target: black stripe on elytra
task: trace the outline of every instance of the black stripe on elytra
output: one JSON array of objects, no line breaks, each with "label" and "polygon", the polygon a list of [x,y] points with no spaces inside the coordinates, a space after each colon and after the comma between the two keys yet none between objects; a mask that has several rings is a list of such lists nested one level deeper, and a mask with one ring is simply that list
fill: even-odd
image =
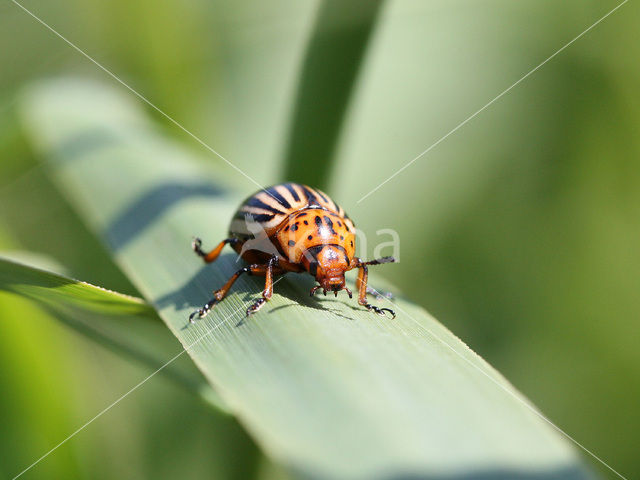
[{"label": "black stripe on elytra", "polygon": [[257,222],[258,223],[264,223],[268,222],[273,219],[275,215],[271,214],[260,214],[256,215],[253,215],[253,221]]},{"label": "black stripe on elytra", "polygon": [[299,202],[300,200],[300,198],[297,192],[293,186],[292,184],[288,183],[284,185],[291,194],[295,202]]},{"label": "black stripe on elytra", "polygon": [[267,192],[271,195],[284,207],[287,209],[291,209],[291,205],[290,204],[275,187],[273,187]]},{"label": "black stripe on elytra", "polygon": [[284,214],[284,212],[273,207],[265,203],[258,198],[257,197],[253,197],[247,201],[246,205],[249,206],[262,209],[271,212],[275,214]]},{"label": "black stripe on elytra", "polygon": [[322,225],[322,220],[320,216],[316,216],[315,219],[315,224],[318,226]]},{"label": "black stripe on elytra", "polygon": [[308,204],[309,205],[315,205],[320,206],[319,201],[315,194],[308,188],[306,186],[302,186],[302,188],[307,198]]},{"label": "black stripe on elytra", "polygon": [[324,219],[326,223],[330,230],[330,231],[333,235],[337,235],[337,233],[334,229],[332,220],[327,216],[324,216]]},{"label": "black stripe on elytra", "polygon": [[329,203],[328,199],[323,194],[323,193],[318,190],[315,190],[317,194],[321,197],[323,201],[327,204]]}]

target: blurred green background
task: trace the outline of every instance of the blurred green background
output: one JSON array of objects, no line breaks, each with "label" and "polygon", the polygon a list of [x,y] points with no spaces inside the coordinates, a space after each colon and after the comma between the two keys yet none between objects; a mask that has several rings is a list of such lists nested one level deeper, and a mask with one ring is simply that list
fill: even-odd
[{"label": "blurred green background", "polygon": [[[323,183],[324,189],[343,205],[373,246],[378,228],[394,228],[401,236],[401,262],[378,271],[392,280],[403,294],[424,306],[501,372],[556,424],[628,478],[639,477],[640,321],[640,44],[638,40],[640,5],[629,2],[422,158],[358,204],[359,199],[619,3],[607,1],[406,1],[384,3],[355,81],[330,165],[299,149],[299,166]],[[262,184],[279,182],[291,169],[284,164],[300,74],[319,3],[275,0],[269,2],[74,0],[62,2],[24,0],[25,6]],[[0,291],[0,478],[12,478],[150,372],[80,337],[27,301]],[[45,252],[63,264],[72,276],[127,293],[137,293],[51,184],[23,138],[15,106],[21,89],[32,81],[53,75],[79,75],[115,81],[9,0],[0,4],[0,249]],[[211,478],[279,477],[234,420],[220,416],[158,376],[55,452],[22,478]],[[229,168],[155,111],[149,110],[167,132],[223,168]],[[357,9],[327,29],[328,38],[361,22]],[[255,186],[238,176],[238,186],[251,194]]]}]

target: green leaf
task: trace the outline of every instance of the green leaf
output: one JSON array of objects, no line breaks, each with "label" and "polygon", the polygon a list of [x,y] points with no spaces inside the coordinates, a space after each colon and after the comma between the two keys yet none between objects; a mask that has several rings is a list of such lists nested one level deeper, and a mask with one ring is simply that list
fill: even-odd
[{"label": "green leaf", "polygon": [[21,108],[30,139],[49,164],[55,182],[94,230],[105,240],[119,265],[160,315],[234,414],[271,458],[302,478],[528,478],[588,478],[572,446],[503,377],[421,308],[402,298],[395,300],[396,320],[375,316],[345,297],[313,299],[307,294],[313,283],[309,275],[290,275],[276,284],[274,298],[259,313],[245,320],[244,313],[248,303],[259,296],[262,286],[261,278],[240,278],[228,298],[197,324],[187,328],[187,315],[209,299],[212,291],[242,265],[233,254],[227,252],[214,265],[203,265],[190,249],[191,236],[198,235],[211,247],[226,236],[228,222],[239,201],[254,189],[249,184],[239,193],[223,169],[207,169],[182,147],[159,135],[127,93],[79,80],[58,80],[35,86],[26,93]]},{"label": "green leaf", "polygon": [[380,0],[370,0],[366,2],[355,0],[330,0],[321,2],[300,74],[297,94],[289,127],[289,136],[285,154],[285,179],[325,188],[329,180],[341,129],[361,64],[364,58],[369,39],[384,2]]},{"label": "green leaf", "polygon": [[[43,263],[42,258],[37,258],[31,255],[17,254],[0,253],[0,289],[18,294],[35,301],[58,319],[76,331],[114,351],[126,354],[155,371],[162,368],[159,372],[199,395],[202,399],[219,410],[227,412],[223,403],[191,363],[178,358],[165,367],[163,366],[181,351],[180,346],[163,328],[154,310],[144,300],[115,292],[16,261],[16,257],[22,259],[29,258],[31,262]],[[53,264],[48,258],[44,263]]]}]

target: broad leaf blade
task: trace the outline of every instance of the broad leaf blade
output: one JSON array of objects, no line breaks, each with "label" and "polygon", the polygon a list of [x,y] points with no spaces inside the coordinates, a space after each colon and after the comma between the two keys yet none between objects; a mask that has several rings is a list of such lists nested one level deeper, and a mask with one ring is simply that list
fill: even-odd
[{"label": "broad leaf blade", "polygon": [[183,358],[177,358],[165,367],[163,366],[181,352],[180,346],[167,333],[161,324],[154,309],[141,299],[108,290],[8,258],[0,256],[0,289],[21,295],[35,301],[62,322],[91,339],[117,352],[125,354],[159,372],[197,394],[214,407],[226,412],[224,404],[194,367]]},{"label": "broad leaf blade", "polygon": [[370,314],[345,298],[312,300],[307,293],[313,283],[308,276],[293,275],[277,283],[274,297],[261,312],[242,322],[247,304],[260,294],[260,278],[240,278],[230,296],[199,324],[185,329],[188,314],[210,298],[210,292],[242,265],[228,252],[213,265],[203,266],[188,248],[192,235],[201,236],[210,247],[225,236],[229,218],[240,200],[254,189],[250,185],[241,193],[233,189],[223,173],[204,169],[182,149],[159,135],[147,123],[141,111],[125,95],[91,83],[63,80],[33,88],[23,102],[24,119],[31,138],[51,166],[54,178],[70,200],[114,252],[115,259],[179,339],[203,373],[267,454],[304,478],[405,478],[587,478],[573,450],[509,383],[422,309],[400,298],[396,301],[397,318],[393,321]]}]

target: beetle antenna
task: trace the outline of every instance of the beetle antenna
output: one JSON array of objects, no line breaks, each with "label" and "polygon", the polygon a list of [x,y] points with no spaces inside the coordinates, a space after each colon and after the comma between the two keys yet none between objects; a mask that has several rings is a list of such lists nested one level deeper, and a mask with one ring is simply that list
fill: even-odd
[{"label": "beetle antenna", "polygon": [[396,261],[394,257],[390,256],[386,256],[381,258],[363,262],[360,262],[356,265],[357,267],[365,265],[375,265],[389,263],[393,263]]}]

